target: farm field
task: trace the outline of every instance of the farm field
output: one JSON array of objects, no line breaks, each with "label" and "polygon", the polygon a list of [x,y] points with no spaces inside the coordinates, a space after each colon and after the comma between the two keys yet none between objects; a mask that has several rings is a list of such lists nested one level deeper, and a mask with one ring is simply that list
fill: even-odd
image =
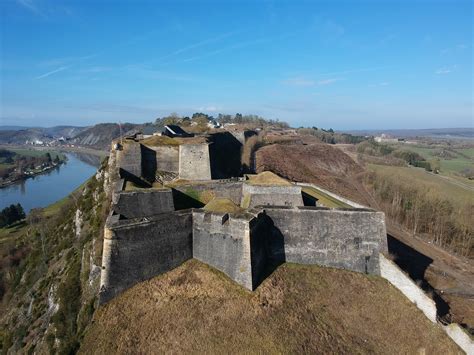
[{"label": "farm field", "polygon": [[[430,191],[434,191],[446,199],[451,201],[455,204],[473,204],[473,191],[468,186],[464,187],[454,181],[449,180],[435,174],[427,172],[423,168],[407,167],[399,167],[384,165],[368,164],[368,170],[377,172],[377,173],[389,175],[392,177],[397,177],[398,180],[406,182],[407,185],[417,183],[425,187]],[[465,181],[470,181],[467,179],[462,179]]]},{"label": "farm field", "polygon": [[[417,153],[424,157],[428,161],[436,159],[440,159],[440,173],[446,175],[461,178],[466,181],[469,180],[459,175],[464,169],[474,169],[474,148],[460,148],[440,146],[440,145],[431,147],[415,145],[398,145],[399,149],[412,151]],[[438,155],[442,150],[452,157],[443,157]]]}]

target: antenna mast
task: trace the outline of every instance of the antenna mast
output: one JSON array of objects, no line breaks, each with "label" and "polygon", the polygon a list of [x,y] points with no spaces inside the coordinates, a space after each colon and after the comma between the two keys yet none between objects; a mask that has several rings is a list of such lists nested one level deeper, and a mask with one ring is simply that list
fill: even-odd
[{"label": "antenna mast", "polygon": [[121,122],[119,121],[118,125],[119,123],[120,133],[120,143],[123,147],[123,142],[122,127]]}]

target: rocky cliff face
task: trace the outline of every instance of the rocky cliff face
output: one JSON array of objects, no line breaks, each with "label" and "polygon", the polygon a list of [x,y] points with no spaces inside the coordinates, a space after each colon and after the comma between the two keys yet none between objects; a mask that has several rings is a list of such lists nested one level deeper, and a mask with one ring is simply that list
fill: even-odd
[{"label": "rocky cliff face", "polygon": [[[103,226],[109,204],[107,192],[108,178],[107,166],[105,162],[94,177],[67,198],[39,212],[34,219],[30,215],[27,222],[9,242],[1,241],[0,248],[2,255],[2,285],[5,290],[1,304],[0,332],[0,347],[5,351],[16,352],[57,353],[71,353],[78,349],[83,333],[90,322],[97,305],[103,238]],[[22,257],[14,258],[10,257],[19,253]]]}]

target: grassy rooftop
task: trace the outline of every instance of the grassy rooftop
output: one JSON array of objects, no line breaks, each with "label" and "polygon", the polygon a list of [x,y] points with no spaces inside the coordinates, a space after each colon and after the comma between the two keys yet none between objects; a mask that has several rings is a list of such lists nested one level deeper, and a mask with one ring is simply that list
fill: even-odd
[{"label": "grassy rooftop", "polygon": [[249,180],[246,182],[252,185],[269,186],[291,186],[292,184],[288,181],[269,171],[266,171],[256,175],[248,175]]},{"label": "grassy rooftop", "polygon": [[153,136],[142,140],[139,142],[149,147],[158,146],[177,146],[187,144],[203,144],[207,143],[207,139],[203,136],[199,136],[186,138],[173,138],[166,136]]},{"label": "grassy rooftop", "polygon": [[209,212],[226,213],[240,213],[244,211],[244,209],[238,206],[232,201],[230,199],[224,198],[214,198],[208,203],[204,206],[204,210]]}]

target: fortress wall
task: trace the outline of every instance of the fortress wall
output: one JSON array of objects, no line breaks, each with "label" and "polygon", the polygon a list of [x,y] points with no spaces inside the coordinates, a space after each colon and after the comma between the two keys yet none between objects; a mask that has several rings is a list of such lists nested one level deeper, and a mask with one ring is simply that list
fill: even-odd
[{"label": "fortress wall", "polygon": [[161,189],[159,190],[133,191],[123,191],[115,195],[113,202],[114,202],[113,209],[115,213],[120,214],[129,219],[134,218],[152,216],[161,213],[174,211],[174,206],[173,197],[171,189]]},{"label": "fortress wall", "polygon": [[252,278],[253,289],[255,289],[261,282],[267,266],[268,258],[269,257],[267,247],[269,238],[271,238],[271,223],[269,223],[268,218],[264,213],[259,213],[256,218],[252,219],[249,224],[250,228],[250,248],[251,256]]},{"label": "fortress wall", "polygon": [[192,211],[173,212],[152,217],[147,221],[134,220],[116,221],[106,226],[104,237],[104,247],[102,263],[101,284],[99,299],[100,304],[106,302],[133,285],[165,272],[170,271],[192,257]]},{"label": "fortress wall", "polygon": [[301,191],[301,187],[293,185],[294,186],[266,186],[252,185],[244,182],[242,189],[243,198],[242,203],[242,207],[249,208],[268,205],[279,206],[292,206],[290,207],[304,206]]},{"label": "fortress wall", "polygon": [[236,205],[240,205],[242,197],[242,182],[222,181],[216,181],[211,182],[195,183],[187,185],[180,185],[173,188],[185,194],[190,191],[196,191],[200,193],[207,191],[212,191],[214,197],[221,198],[227,198],[233,201]]},{"label": "fortress wall", "polygon": [[116,150],[116,161],[117,167],[122,169],[138,177],[142,176],[142,159],[141,146],[139,143],[131,141],[126,141],[128,142],[123,144],[122,150]]},{"label": "fortress wall", "polygon": [[188,144],[179,146],[179,178],[187,180],[211,180],[211,173],[209,152],[209,148],[208,144]]},{"label": "fortress wall", "polygon": [[386,279],[398,289],[425,314],[426,317],[434,323],[437,323],[437,310],[435,302],[423,292],[423,290],[419,287],[406,275],[399,269],[397,265],[382,255],[380,255],[380,266],[381,276]]},{"label": "fortress wall", "polygon": [[303,264],[315,264],[346,269],[371,274],[380,274],[379,253],[387,251],[387,247],[385,223],[385,217],[383,213],[369,210],[354,210],[332,209],[313,207],[306,207],[293,209],[287,208],[265,208],[266,213],[273,222],[272,238],[270,239],[269,252],[272,258],[279,260]]},{"label": "fortress wall", "polygon": [[218,269],[226,274],[232,279],[249,290],[253,290],[250,242],[250,233],[249,220],[246,218],[238,218],[230,217],[226,214],[207,213],[199,210],[193,212],[193,257]]},{"label": "fortress wall", "polygon": [[154,163],[157,171],[163,171],[177,173],[179,172],[179,151],[178,147],[174,146],[162,146],[150,147],[146,147],[156,154],[150,154],[149,159],[155,159]]}]

